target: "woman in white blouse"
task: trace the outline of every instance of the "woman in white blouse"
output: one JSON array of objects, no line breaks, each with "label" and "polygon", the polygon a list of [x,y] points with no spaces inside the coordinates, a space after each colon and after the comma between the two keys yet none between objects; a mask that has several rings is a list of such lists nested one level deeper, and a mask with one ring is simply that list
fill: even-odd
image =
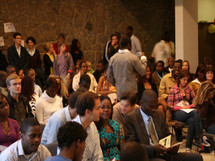
[{"label": "woman in white blouse", "polygon": [[36,105],[36,115],[38,120],[40,124],[46,124],[53,113],[63,108],[62,99],[58,96],[57,95],[57,82],[55,78],[53,77],[49,77],[46,82],[46,89],[39,99],[37,100]]}]

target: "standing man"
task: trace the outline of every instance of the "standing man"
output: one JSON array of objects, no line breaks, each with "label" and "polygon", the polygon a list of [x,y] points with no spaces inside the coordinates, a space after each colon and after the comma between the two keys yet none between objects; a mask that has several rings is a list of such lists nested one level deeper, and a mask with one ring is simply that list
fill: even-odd
[{"label": "standing man", "polygon": [[131,53],[132,53],[136,55],[138,52],[142,52],[142,49],[140,41],[134,34],[133,36],[133,27],[132,26],[128,26],[126,29],[126,34],[131,40],[131,46],[132,44]]},{"label": "standing man", "polygon": [[14,42],[14,46],[13,44],[12,46],[8,48],[8,58],[9,64],[15,67],[16,71],[19,75],[25,71],[29,68],[29,64],[28,55],[26,48],[21,45],[21,39],[22,37],[20,33],[16,32],[15,34],[14,32],[13,38]]},{"label": "standing man", "polygon": [[141,55],[142,64],[138,57],[130,52],[132,46],[131,45],[131,39],[128,37],[124,37],[121,41],[121,49],[119,49],[118,53],[111,57],[109,64],[108,71],[107,79],[109,80],[112,85],[116,86],[117,90],[117,97],[119,101],[123,92],[132,91],[136,93],[137,93],[137,91],[136,74],[139,73],[140,75],[144,75],[146,70],[146,61],[142,59],[142,57],[146,57]]}]

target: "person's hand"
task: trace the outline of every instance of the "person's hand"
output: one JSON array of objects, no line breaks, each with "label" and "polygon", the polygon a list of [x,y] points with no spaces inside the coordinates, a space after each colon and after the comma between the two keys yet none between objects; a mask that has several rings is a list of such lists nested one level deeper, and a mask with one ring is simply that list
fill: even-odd
[{"label": "person's hand", "polygon": [[70,75],[69,73],[66,77],[67,81],[68,80],[70,79]]},{"label": "person's hand", "polygon": [[167,151],[167,150],[168,149],[163,146],[159,144],[154,146],[155,151],[159,153],[163,153]]},{"label": "person's hand", "polygon": [[177,153],[179,149],[179,145],[174,147],[171,148],[171,147],[167,149],[168,152],[173,153]]}]

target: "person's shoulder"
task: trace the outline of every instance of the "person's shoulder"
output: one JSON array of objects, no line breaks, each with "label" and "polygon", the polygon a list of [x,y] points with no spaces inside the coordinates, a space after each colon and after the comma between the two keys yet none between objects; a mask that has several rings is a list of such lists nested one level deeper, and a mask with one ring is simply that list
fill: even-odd
[{"label": "person's shoulder", "polygon": [[137,113],[141,111],[138,111],[141,109],[137,108],[133,110],[128,114],[126,116],[129,118],[137,118],[135,117],[139,114]]},{"label": "person's shoulder", "polygon": [[8,117],[9,122],[10,122],[14,125],[19,126],[18,122],[16,120],[9,118]]},{"label": "person's shoulder", "polygon": [[17,141],[9,146],[9,147],[4,150],[0,155],[0,160],[9,161],[18,160],[18,143],[22,140],[19,140]]},{"label": "person's shoulder", "polygon": [[48,123],[49,125],[49,123],[53,124],[55,122],[59,122],[57,123],[62,122],[66,119],[65,116],[65,112],[66,108],[62,108],[64,109],[61,109],[57,111],[49,118]]},{"label": "person's shoulder", "polygon": [[50,156],[51,156],[51,153],[50,152],[44,145],[40,144],[38,148],[38,153],[39,151],[38,155],[39,154],[41,159],[44,160]]}]

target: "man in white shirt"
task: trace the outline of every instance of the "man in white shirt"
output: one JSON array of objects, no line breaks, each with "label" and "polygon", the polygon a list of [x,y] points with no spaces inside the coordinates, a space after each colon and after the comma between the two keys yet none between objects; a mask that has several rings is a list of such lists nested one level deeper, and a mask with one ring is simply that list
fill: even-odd
[{"label": "man in white shirt", "polygon": [[126,29],[126,34],[131,40],[131,46],[132,44],[131,53],[132,53],[136,55],[138,52],[142,52],[142,49],[140,41],[134,34],[133,36],[133,27],[132,26],[128,26]]},{"label": "man in white shirt", "polygon": [[72,86],[73,90],[75,91],[79,88],[79,84],[81,75],[86,74],[88,74],[91,80],[91,82],[90,86],[89,91],[95,91],[96,86],[97,88],[97,83],[95,78],[91,73],[87,73],[87,65],[85,61],[84,61],[80,63],[80,72],[74,76]]},{"label": "man in white shirt", "polygon": [[51,155],[48,149],[42,145],[40,144],[42,131],[41,133],[41,131],[39,122],[35,119],[33,118],[30,118],[26,119],[22,122],[20,130],[21,130],[21,140],[19,140],[14,143],[7,148],[1,153],[0,158],[1,161],[42,161],[49,157]]},{"label": "man in white shirt", "polygon": [[73,92],[70,97],[69,100],[69,105],[66,107],[62,109],[55,112],[49,119],[47,124],[46,125],[42,135],[42,139],[41,144],[44,145],[52,143],[57,141],[57,133],[60,127],[64,125],[66,122],[70,121],[76,117],[77,116],[76,107],[75,105],[79,95],[82,93],[80,92]]},{"label": "man in white shirt", "polygon": [[94,121],[99,121],[101,112],[101,106],[99,97],[97,94],[90,92],[83,92],[78,98],[76,106],[77,106],[77,110],[78,116],[74,119],[72,120],[82,125],[85,130],[86,130],[88,135],[85,142],[86,143],[85,150],[84,152],[82,161],[103,161],[103,156],[102,151],[100,145],[100,141],[98,131],[95,125]]}]

